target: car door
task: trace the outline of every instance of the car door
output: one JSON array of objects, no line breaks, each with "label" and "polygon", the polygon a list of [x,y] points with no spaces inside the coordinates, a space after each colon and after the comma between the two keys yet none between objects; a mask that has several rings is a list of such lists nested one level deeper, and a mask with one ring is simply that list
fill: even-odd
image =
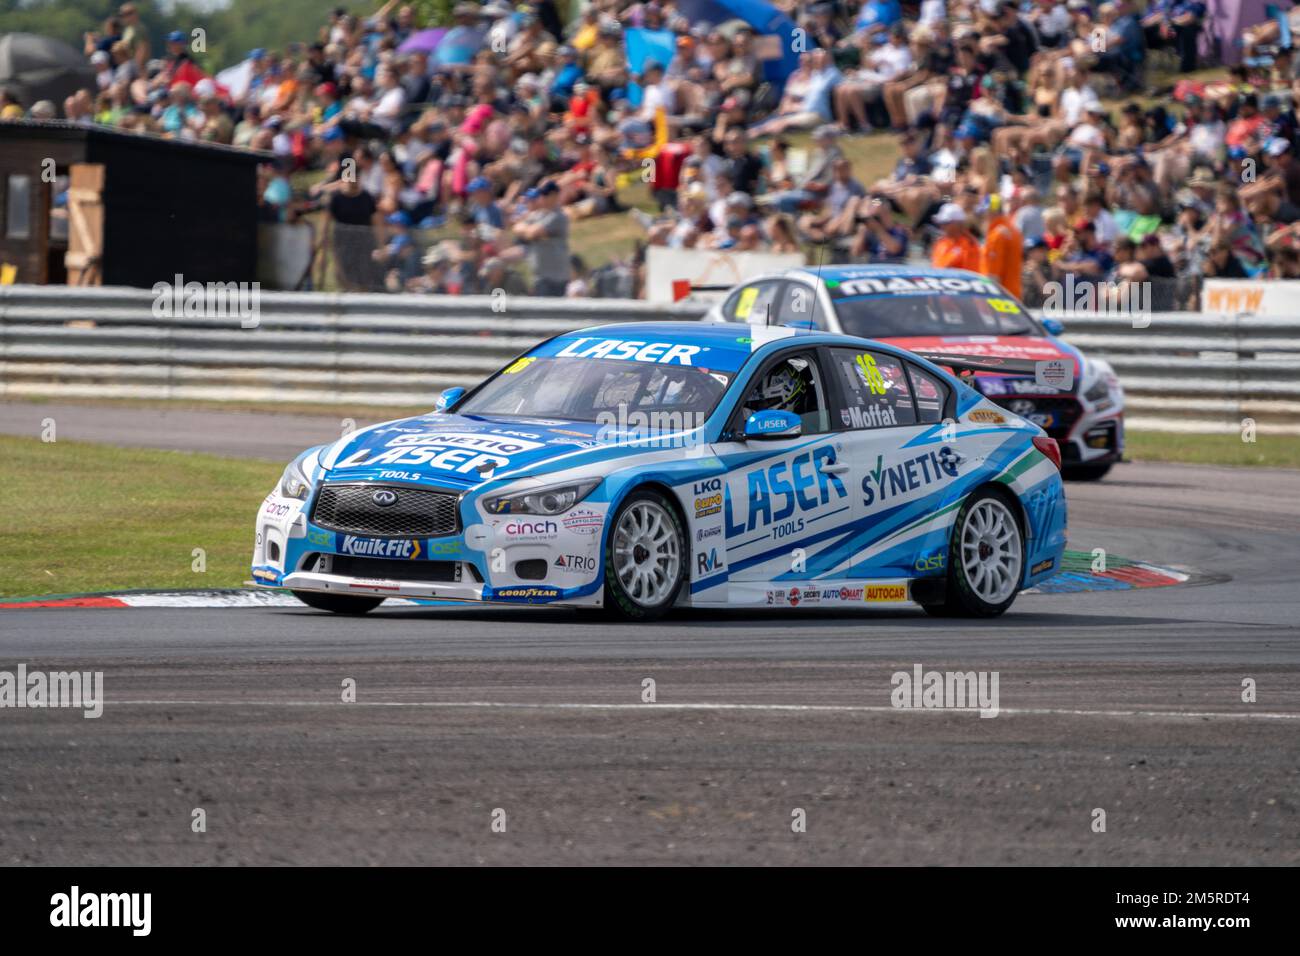
[{"label": "car door", "polygon": [[943,382],[888,351],[835,346],[829,350],[830,374],[838,407],[833,414],[846,430],[840,435],[853,489],[854,536],[846,544],[850,577],[864,578],[915,576],[922,555],[917,553],[916,537],[905,530],[925,514],[928,501],[956,476],[955,449],[947,442],[910,444],[942,421],[947,397]]},{"label": "car door", "polygon": [[[830,412],[830,394],[819,348],[793,346],[768,359],[750,382],[716,451],[734,463],[724,482],[724,530],[730,581],[774,581],[785,575],[797,579],[804,577],[811,541],[850,512],[853,493],[845,479]],[[792,438],[743,440],[744,421],[752,412],[773,408],[796,412],[800,416],[802,434]]]}]

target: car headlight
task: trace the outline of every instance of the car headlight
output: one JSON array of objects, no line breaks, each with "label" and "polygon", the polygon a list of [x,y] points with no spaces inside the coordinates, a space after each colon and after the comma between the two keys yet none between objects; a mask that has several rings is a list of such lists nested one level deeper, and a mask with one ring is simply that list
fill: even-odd
[{"label": "car headlight", "polygon": [[1109,397],[1109,385],[1105,377],[1101,376],[1084,392],[1084,398],[1089,402],[1094,404]]},{"label": "car headlight", "polygon": [[294,460],[285,469],[279,482],[279,491],[282,496],[302,500],[307,498],[311,489],[311,484],[309,480],[301,469],[299,460]]},{"label": "car headlight", "polygon": [[491,514],[519,514],[554,515],[566,512],[583,499],[599,484],[601,479],[592,479],[574,483],[538,489],[520,493],[489,498],[484,501],[484,508]]}]

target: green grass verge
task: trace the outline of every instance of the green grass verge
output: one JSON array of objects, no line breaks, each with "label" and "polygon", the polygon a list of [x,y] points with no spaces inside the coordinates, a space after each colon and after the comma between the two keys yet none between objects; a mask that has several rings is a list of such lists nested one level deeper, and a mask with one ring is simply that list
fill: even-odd
[{"label": "green grass verge", "polygon": [[1154,461],[1216,465],[1300,468],[1300,436],[1274,435],[1258,435],[1255,443],[1243,442],[1239,434],[1192,434],[1140,431],[1126,431],[1126,458],[1137,461]]},{"label": "green grass verge", "polygon": [[[97,444],[0,437],[0,453],[6,462],[5,479],[0,484],[0,512],[6,519],[0,538],[0,597],[142,588],[199,588],[240,586],[248,577],[257,507],[278,478],[282,464],[179,452],[123,449]],[[206,572],[192,570],[194,548],[205,550]]]},{"label": "green grass verge", "polygon": [[[79,442],[43,443],[37,439],[0,437],[0,451],[7,463],[5,482],[0,482],[0,512],[6,516],[6,529],[0,536],[0,598],[147,588],[236,588],[248,579],[255,510],[280,473],[281,464],[192,453],[129,449]],[[1192,435],[1129,431],[1127,456],[1135,460],[1300,468],[1300,437],[1264,435],[1251,445],[1232,435]],[[205,549],[206,572],[192,571],[194,548]]]}]

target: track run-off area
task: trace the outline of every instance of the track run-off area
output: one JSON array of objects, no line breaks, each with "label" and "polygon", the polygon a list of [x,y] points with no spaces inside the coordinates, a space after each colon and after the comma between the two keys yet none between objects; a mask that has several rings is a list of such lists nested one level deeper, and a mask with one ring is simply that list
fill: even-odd
[{"label": "track run-off area", "polygon": [[[1084,557],[1095,550],[1187,576],[1177,584],[1026,593],[1000,620],[955,623],[915,612],[679,612],[656,624],[631,627],[564,611],[388,605],[363,618],[338,618],[279,600],[260,606],[11,607],[0,610],[0,669],[103,671],[104,714],[87,720],[79,710],[0,709],[0,861],[8,864],[477,863],[1239,864],[1300,862],[1300,472],[1136,463],[1119,466],[1101,483],[1068,485],[1071,549]],[[331,418],[0,403],[0,432],[33,435],[42,416],[54,415],[65,438],[281,459],[339,433]],[[925,670],[997,673],[999,714],[892,707],[895,673]],[[206,831],[191,826],[201,808]]]}]

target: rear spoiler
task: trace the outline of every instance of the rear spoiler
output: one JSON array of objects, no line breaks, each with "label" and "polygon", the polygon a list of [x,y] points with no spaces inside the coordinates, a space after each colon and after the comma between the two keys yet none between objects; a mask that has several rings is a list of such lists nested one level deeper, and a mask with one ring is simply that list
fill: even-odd
[{"label": "rear spoiler", "polygon": [[1074,379],[1074,362],[1063,360],[1036,360],[1004,358],[993,356],[954,355],[936,352],[914,351],[916,355],[936,365],[948,368],[964,380],[978,372],[1033,376],[1037,385],[1061,391],[1072,390]]},{"label": "rear spoiler", "polygon": [[987,356],[956,355],[926,351],[913,351],[916,355],[939,366],[950,368],[953,372],[963,376],[977,372],[993,372],[1007,374],[1026,374],[1032,376],[1036,374],[1038,364],[1035,360],[1002,358]]}]

